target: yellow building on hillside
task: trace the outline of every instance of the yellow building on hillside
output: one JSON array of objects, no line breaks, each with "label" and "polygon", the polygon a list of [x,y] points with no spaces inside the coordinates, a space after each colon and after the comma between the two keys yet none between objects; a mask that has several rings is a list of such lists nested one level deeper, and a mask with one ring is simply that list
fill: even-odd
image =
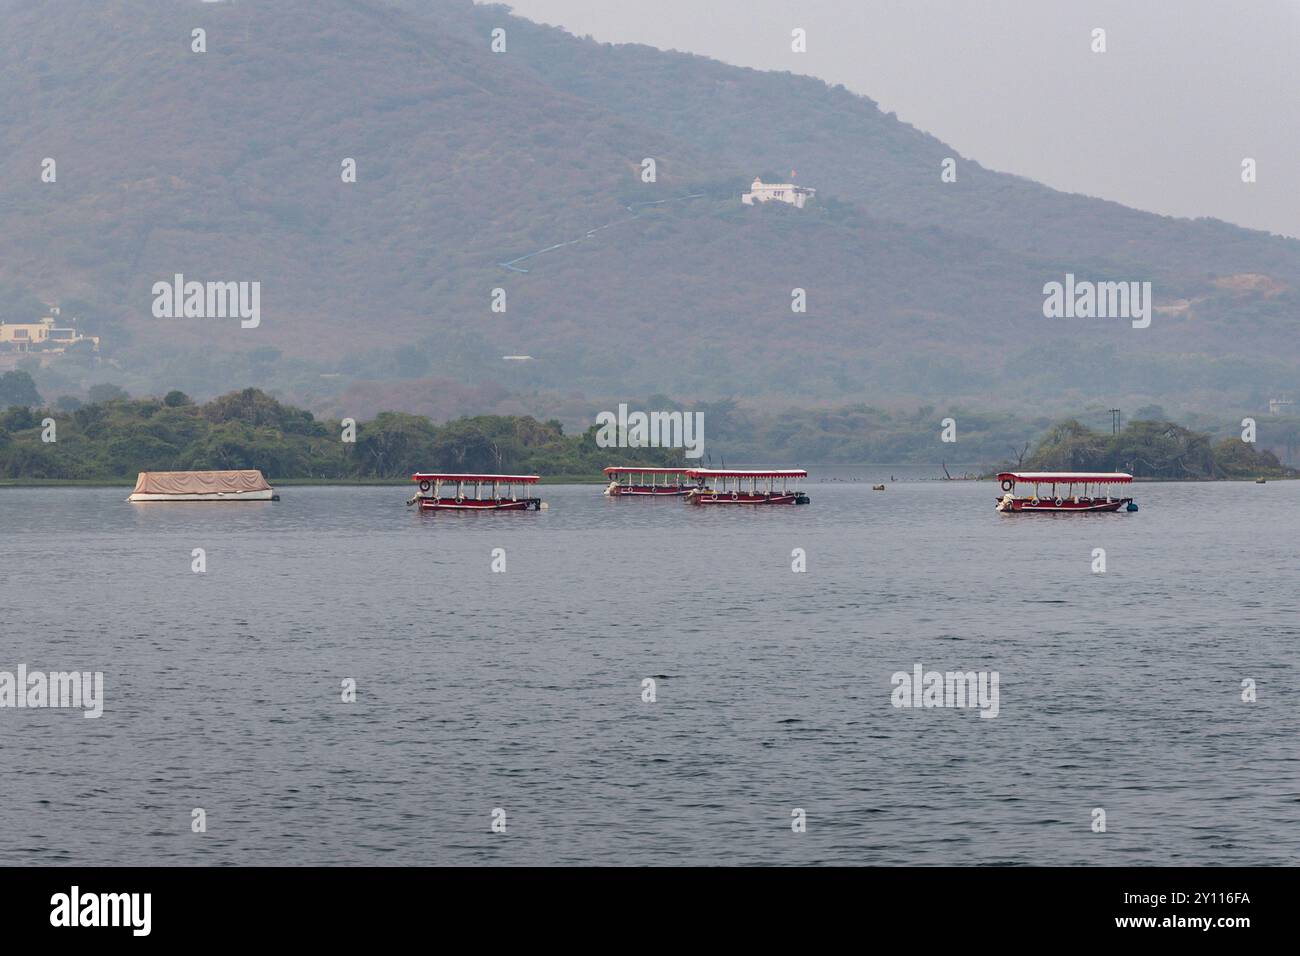
[{"label": "yellow building on hillside", "polygon": [[51,314],[33,323],[6,323],[0,320],[0,350],[5,351],[59,353],[65,351],[68,346],[85,341],[91,342],[95,350],[99,349],[100,340],[98,336],[84,336],[71,326],[61,325],[60,310],[53,307]]}]

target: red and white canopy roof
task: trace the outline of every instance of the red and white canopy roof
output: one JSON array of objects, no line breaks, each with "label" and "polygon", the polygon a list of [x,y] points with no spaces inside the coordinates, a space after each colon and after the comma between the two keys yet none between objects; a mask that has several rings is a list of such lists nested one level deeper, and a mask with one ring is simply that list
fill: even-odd
[{"label": "red and white canopy roof", "polygon": [[677,468],[663,467],[622,466],[610,466],[603,469],[604,473],[609,475],[634,473],[647,474],[684,474],[689,470],[681,466]]},{"label": "red and white canopy roof", "polygon": [[807,477],[807,470],[798,469],[755,470],[687,469],[685,473],[692,478],[700,478],[705,479],[719,477],[752,478],[800,478]]},{"label": "red and white canopy roof", "polygon": [[521,483],[525,484],[536,483],[540,478],[535,475],[470,474],[448,473],[417,473],[411,476],[413,481],[493,482],[506,483]]},{"label": "red and white canopy roof", "polygon": [[1129,483],[1133,481],[1133,476],[1126,473],[1055,472],[1003,472],[998,475],[998,479],[1002,481],[1010,480],[1014,482],[1067,484],[1072,483],[1103,484],[1108,483]]}]

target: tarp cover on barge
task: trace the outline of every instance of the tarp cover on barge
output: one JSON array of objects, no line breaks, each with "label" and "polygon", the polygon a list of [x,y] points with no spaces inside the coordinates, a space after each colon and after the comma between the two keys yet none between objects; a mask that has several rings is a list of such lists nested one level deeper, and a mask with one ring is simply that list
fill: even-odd
[{"label": "tarp cover on barge", "polygon": [[192,495],[199,494],[233,494],[272,490],[260,470],[167,472],[140,472],[132,494]]}]

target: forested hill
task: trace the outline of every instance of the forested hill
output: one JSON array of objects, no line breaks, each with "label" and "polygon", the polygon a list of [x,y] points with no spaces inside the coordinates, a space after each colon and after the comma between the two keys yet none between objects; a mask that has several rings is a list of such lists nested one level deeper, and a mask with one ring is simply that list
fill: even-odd
[{"label": "forested hill", "polygon": [[[462,0],[174,0],[64,0],[55,6],[0,0],[0,319],[33,321],[40,304],[57,302],[103,340],[99,359],[77,354],[32,370],[44,394],[72,394],[108,380],[140,393],[180,386],[200,398],[255,384],[309,407],[346,414],[340,395],[362,407],[482,410],[580,400],[602,409],[628,394],[706,401],[732,396],[759,402],[1038,403],[1059,411],[1094,402],[1248,413],[1276,392],[1299,391],[1300,338],[1294,336],[1300,244],[1219,223],[1158,217],[990,171],[855,94],[806,77],[741,69],[696,56],[585,40]],[[1115,319],[1044,319],[1042,286],[1069,273],[1097,280],[1152,281],[1157,312],[1146,330]],[[261,324],[242,330],[237,320],[154,318],[151,286],[178,273],[202,281],[260,281]],[[786,176],[819,190],[807,209],[741,207],[737,195],[755,175]],[[939,163],[955,156],[958,181],[942,183]],[[794,288],[806,290],[807,313],[791,313]],[[45,158],[57,160],[57,181],[40,181]],[[342,182],[341,163],[356,160],[356,183]],[[655,182],[641,180],[644,158],[656,160]],[[490,310],[496,288],[505,290],[506,312]],[[194,29],[205,29],[206,52],[193,52]],[[504,30],[505,52],[491,50],[494,29]]]}]

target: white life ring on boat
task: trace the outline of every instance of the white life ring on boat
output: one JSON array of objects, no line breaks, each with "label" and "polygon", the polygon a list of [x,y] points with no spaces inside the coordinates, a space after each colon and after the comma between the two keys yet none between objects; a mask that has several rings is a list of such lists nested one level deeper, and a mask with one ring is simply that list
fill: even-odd
[{"label": "white life ring on boat", "polygon": [[1029,503],[1033,506],[1038,506],[1040,499],[1036,496],[1034,496],[1029,499]]},{"label": "white life ring on boat", "polygon": [[420,491],[423,493],[428,493],[432,487],[431,483],[427,480],[420,481],[418,486]]},{"label": "white life ring on boat", "polygon": [[1055,506],[1059,507],[1063,506],[1064,502],[1061,497],[1056,497],[1054,500]]},{"label": "white life ring on boat", "polygon": [[730,493],[731,500],[738,500],[739,496],[737,492],[734,491]]},{"label": "white life ring on boat", "polygon": [[455,504],[462,504],[465,500],[463,496],[458,495],[454,499]]},{"label": "white life ring on boat", "polygon": [[1011,479],[1002,480],[1001,487],[1004,492],[1010,492],[1014,487],[1014,483]]}]

